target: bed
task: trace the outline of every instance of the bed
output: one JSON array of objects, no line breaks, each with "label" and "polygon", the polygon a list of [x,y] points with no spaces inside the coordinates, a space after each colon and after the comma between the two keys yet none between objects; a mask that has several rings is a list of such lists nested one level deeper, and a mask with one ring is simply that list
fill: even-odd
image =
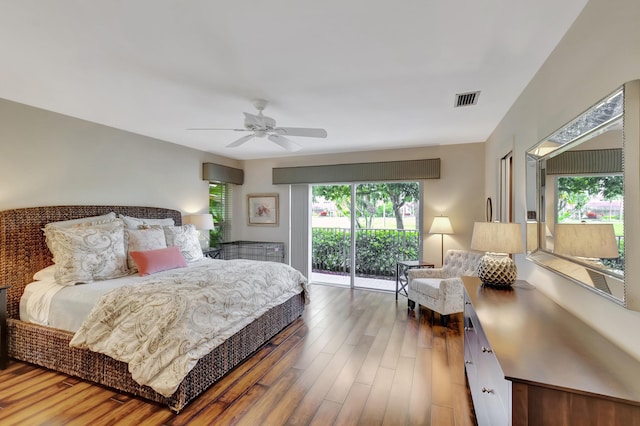
[{"label": "bed", "polygon": [[181,213],[175,210],[151,207],[119,206],[52,206],[9,210],[0,212],[0,283],[11,287],[7,290],[7,321],[10,357],[55,370],[166,405],[176,413],[300,316],[304,310],[305,294],[301,291],[280,304],[269,309],[230,337],[199,360],[180,384],[172,395],[165,397],[148,386],[141,385],[134,380],[128,370],[128,364],[102,354],[70,346],[74,333],[45,326],[20,321],[20,300],[26,285],[33,281],[33,274],[52,264],[52,257],[45,241],[42,229],[47,223],[104,214],[110,212],[134,217],[151,218],[172,218],[178,226],[181,222]]}]

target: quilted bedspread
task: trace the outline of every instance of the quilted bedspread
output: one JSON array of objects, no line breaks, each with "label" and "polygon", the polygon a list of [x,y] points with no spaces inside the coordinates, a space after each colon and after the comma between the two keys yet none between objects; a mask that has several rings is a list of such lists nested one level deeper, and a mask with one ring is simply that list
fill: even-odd
[{"label": "quilted bedspread", "polygon": [[164,396],[171,396],[198,360],[266,311],[303,291],[307,303],[309,298],[306,278],[298,271],[285,264],[244,260],[211,261],[210,262],[149,277],[144,283],[122,287],[104,295],[73,337],[70,345],[105,354],[115,359],[128,363],[130,373],[138,383],[149,386]]}]

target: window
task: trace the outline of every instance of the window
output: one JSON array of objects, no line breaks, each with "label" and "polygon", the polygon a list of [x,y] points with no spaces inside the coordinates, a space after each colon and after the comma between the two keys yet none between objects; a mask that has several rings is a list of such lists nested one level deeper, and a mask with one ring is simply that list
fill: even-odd
[{"label": "window", "polygon": [[214,247],[223,242],[228,242],[231,238],[232,216],[232,192],[233,185],[226,183],[210,183],[209,188],[209,212],[213,215],[214,223],[214,229],[210,231],[210,245]]}]

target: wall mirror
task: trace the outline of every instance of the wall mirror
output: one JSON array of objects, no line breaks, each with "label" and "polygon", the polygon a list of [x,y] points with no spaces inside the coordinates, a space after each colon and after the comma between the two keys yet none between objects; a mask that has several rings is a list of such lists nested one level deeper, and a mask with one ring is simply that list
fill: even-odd
[{"label": "wall mirror", "polygon": [[625,305],[624,186],[623,158],[625,118],[625,90],[624,85],[606,97],[573,120],[528,150],[526,163],[527,205],[527,259],[554,271],[619,304]]}]

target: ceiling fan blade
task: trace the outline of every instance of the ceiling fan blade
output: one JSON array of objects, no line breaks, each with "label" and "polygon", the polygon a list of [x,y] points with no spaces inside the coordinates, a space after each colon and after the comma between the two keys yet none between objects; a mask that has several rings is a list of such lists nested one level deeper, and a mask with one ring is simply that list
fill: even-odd
[{"label": "ceiling fan blade", "polygon": [[188,128],[187,130],[216,130],[235,131],[250,131],[246,129],[228,128]]},{"label": "ceiling fan blade", "polygon": [[303,147],[286,138],[277,134],[273,134],[268,136],[269,140],[277,144],[286,150],[292,152],[298,151]]},{"label": "ceiling fan blade", "polygon": [[237,147],[247,142],[253,138],[254,136],[255,135],[251,134],[242,137],[231,143],[225,146],[228,147]]},{"label": "ceiling fan blade", "polygon": [[281,135],[292,136],[311,137],[322,138],[327,138],[327,133],[325,129],[317,128],[306,128],[284,127],[279,127],[273,130]]}]

